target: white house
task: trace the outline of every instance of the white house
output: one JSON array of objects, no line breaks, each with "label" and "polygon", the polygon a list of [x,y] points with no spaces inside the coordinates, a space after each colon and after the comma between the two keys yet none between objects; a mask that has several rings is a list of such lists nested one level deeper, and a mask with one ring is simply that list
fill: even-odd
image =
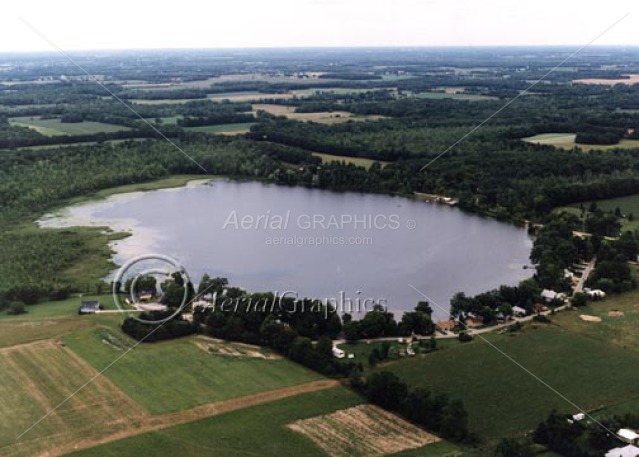
[{"label": "white house", "polygon": [[603,290],[597,289],[584,288],[584,291],[589,297],[594,298],[605,298],[606,294]]},{"label": "white house", "polygon": [[625,442],[631,444],[636,444],[639,439],[639,434],[633,430],[629,429],[620,429],[617,433],[618,436]]},{"label": "white house", "polygon": [[525,309],[518,306],[513,306],[512,309],[513,315],[517,317],[522,317],[526,315],[527,313]]},{"label": "white house", "polygon": [[552,290],[546,289],[544,289],[541,293],[541,297],[545,300],[543,301],[549,302],[555,300],[564,300],[565,298],[565,294],[556,292]]},{"label": "white house", "polygon": [[334,357],[340,359],[344,358],[345,356],[345,352],[337,347],[338,346],[333,346],[332,351]]},{"label": "white house", "polygon": [[574,421],[580,421],[585,419],[586,415],[583,413],[580,413],[573,415],[572,418]]},{"label": "white house", "polygon": [[622,448],[616,448],[609,451],[605,455],[605,457],[639,457],[639,448],[633,445],[629,445]]}]

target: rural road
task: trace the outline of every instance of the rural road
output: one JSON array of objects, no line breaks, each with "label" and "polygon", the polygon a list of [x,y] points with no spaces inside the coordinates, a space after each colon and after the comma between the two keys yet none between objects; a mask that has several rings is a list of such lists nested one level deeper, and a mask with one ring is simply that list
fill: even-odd
[{"label": "rural road", "polygon": [[582,292],[583,287],[595,265],[596,261],[596,257],[592,257],[594,258],[588,263],[581,276],[578,283],[574,288],[573,295]]},{"label": "rural road", "polygon": [[[505,329],[519,322],[519,323],[530,322],[538,314],[534,314],[523,317],[516,317],[505,323],[478,329],[466,328],[469,335],[479,335]],[[364,339],[357,340],[358,343],[368,343],[382,341],[396,341],[400,338],[407,338],[405,337],[395,336],[393,337],[387,337]],[[559,312],[572,307],[568,304],[549,310],[538,313],[541,315],[548,315],[553,312]],[[458,334],[448,332],[445,334],[435,333],[435,339],[449,339],[458,338]],[[347,344],[346,339],[340,339],[338,340],[334,340],[334,345],[340,345]],[[421,340],[430,339],[430,336],[424,336],[420,337],[413,337],[417,340]]]}]

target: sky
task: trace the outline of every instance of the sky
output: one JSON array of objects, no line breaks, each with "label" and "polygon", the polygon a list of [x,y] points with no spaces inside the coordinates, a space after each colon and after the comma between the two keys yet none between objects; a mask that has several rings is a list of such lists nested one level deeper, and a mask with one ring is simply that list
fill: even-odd
[{"label": "sky", "polygon": [[527,1],[505,0],[181,0],[177,1],[113,0],[106,2],[93,2],[85,0],[22,0],[3,3],[0,21],[0,52],[52,51],[51,46],[18,19],[22,17],[63,50],[190,48],[352,46],[475,46],[508,45],[585,45],[627,13],[632,13],[594,43],[602,45],[639,45],[639,11],[633,14],[633,7],[637,8],[637,0],[543,0]]}]

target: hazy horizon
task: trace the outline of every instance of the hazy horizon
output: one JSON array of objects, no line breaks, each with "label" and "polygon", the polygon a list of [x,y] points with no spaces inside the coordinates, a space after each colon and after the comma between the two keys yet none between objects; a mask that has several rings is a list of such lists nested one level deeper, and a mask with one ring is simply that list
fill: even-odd
[{"label": "hazy horizon", "polygon": [[[370,0],[276,0],[268,1],[243,0],[220,4],[202,4],[192,0],[185,0],[166,9],[149,2],[129,2],[114,0],[108,7],[97,11],[78,0],[47,2],[40,0],[26,0],[20,3],[6,6],[0,25],[0,53],[51,51],[51,46],[19,20],[21,16],[59,47],[67,51],[97,51],[175,49],[250,49],[277,48],[441,47],[566,46],[585,45],[633,9],[634,2],[627,0],[612,0],[603,11],[600,6],[571,0],[564,2],[541,0],[533,4],[516,4],[502,0],[479,3],[468,0],[397,0],[393,2]],[[633,30],[632,19],[625,18],[595,42],[599,45],[639,46],[639,37]]]}]

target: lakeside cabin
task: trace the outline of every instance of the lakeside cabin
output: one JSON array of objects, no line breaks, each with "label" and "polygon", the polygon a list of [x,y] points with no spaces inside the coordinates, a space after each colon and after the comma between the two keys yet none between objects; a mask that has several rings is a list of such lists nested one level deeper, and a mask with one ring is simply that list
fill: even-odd
[{"label": "lakeside cabin", "polygon": [[566,294],[562,293],[555,292],[555,291],[547,289],[544,289],[541,293],[541,295],[542,299],[546,302],[551,302],[557,300],[559,300],[563,302],[566,298]]},{"label": "lakeside cabin", "polygon": [[454,320],[449,320],[445,321],[440,321],[435,323],[435,326],[437,330],[443,333],[445,333],[453,330],[456,324]]},{"label": "lakeside cabin", "polygon": [[82,300],[78,312],[79,315],[88,314],[94,314],[100,310],[100,302],[97,300]]},{"label": "lakeside cabin", "polygon": [[527,315],[527,313],[526,309],[523,308],[518,306],[513,306],[512,309],[513,315],[516,317],[523,317]]}]

